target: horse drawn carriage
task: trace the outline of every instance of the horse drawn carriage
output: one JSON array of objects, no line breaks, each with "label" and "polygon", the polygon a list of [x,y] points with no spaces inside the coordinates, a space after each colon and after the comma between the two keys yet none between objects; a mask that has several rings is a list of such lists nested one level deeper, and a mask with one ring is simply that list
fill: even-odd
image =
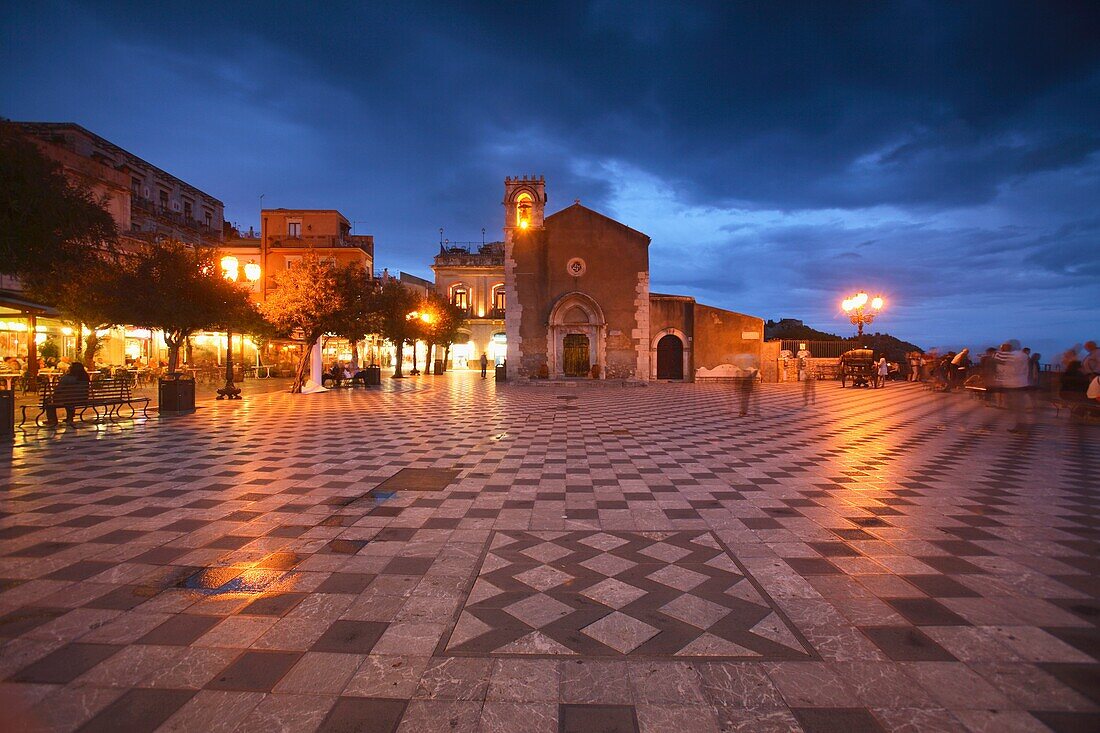
[{"label": "horse drawn carriage", "polygon": [[869,349],[854,349],[842,354],[840,361],[840,376],[842,389],[850,381],[853,387],[868,387],[877,388],[881,386],[873,351]]}]

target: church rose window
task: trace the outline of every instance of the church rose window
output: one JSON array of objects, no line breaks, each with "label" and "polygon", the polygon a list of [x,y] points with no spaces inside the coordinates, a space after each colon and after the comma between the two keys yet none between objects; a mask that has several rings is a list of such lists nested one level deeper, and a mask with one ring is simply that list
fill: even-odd
[{"label": "church rose window", "polygon": [[580,258],[571,258],[566,266],[567,272],[571,277],[580,277],[584,275],[586,271],[586,264],[584,260]]}]

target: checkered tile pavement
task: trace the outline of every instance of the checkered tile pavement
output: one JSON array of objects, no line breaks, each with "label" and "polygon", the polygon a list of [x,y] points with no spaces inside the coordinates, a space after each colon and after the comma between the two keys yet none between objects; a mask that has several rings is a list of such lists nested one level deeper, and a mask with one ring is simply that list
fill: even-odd
[{"label": "checkered tile pavement", "polygon": [[59,429],[20,436],[1,468],[5,496],[0,519],[0,703],[11,730],[154,731],[782,731],[1079,731],[1099,729],[1097,494],[1100,458],[1097,428],[1044,417],[1029,435],[1010,435],[1004,414],[961,396],[932,394],[902,383],[880,390],[847,390],[822,382],[809,409],[795,385],[765,385],[748,417],[738,418],[738,397],[728,385],[652,385],[642,388],[497,386],[474,375],[454,374],[403,382],[398,390],[334,392],[318,396],[260,395],[240,403],[210,403],[193,416]]}]

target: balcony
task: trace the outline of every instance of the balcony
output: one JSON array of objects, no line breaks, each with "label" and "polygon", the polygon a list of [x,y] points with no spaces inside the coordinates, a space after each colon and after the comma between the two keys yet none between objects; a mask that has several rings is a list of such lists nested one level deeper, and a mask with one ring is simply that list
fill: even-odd
[{"label": "balcony", "polygon": [[464,317],[469,320],[504,320],[505,316],[505,309],[498,309],[494,308],[484,313],[484,315],[480,316],[472,309],[466,309]]},{"label": "balcony", "polygon": [[[195,232],[204,237],[220,239],[221,227],[210,226],[181,212],[174,211],[160,205],[156,202],[146,198],[131,194],[131,203],[132,209],[153,215],[160,223],[171,227],[182,228]],[[143,231],[140,226],[134,228],[138,231]]]},{"label": "balcony", "polygon": [[344,237],[337,235],[315,235],[307,234],[298,236],[283,235],[273,236],[270,241],[269,246],[273,248],[356,248],[373,255],[373,238],[352,236]]}]

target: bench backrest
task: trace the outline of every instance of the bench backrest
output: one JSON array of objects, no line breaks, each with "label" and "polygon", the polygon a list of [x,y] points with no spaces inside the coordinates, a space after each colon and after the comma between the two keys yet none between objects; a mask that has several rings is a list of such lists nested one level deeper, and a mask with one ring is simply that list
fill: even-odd
[{"label": "bench backrest", "polygon": [[41,393],[42,404],[64,404],[75,403],[88,400],[89,394],[89,383],[68,384],[49,383],[42,386]]},{"label": "bench backrest", "polygon": [[92,383],[89,395],[89,399],[101,400],[108,399],[129,399],[130,395],[130,384],[128,380],[103,379]]}]

